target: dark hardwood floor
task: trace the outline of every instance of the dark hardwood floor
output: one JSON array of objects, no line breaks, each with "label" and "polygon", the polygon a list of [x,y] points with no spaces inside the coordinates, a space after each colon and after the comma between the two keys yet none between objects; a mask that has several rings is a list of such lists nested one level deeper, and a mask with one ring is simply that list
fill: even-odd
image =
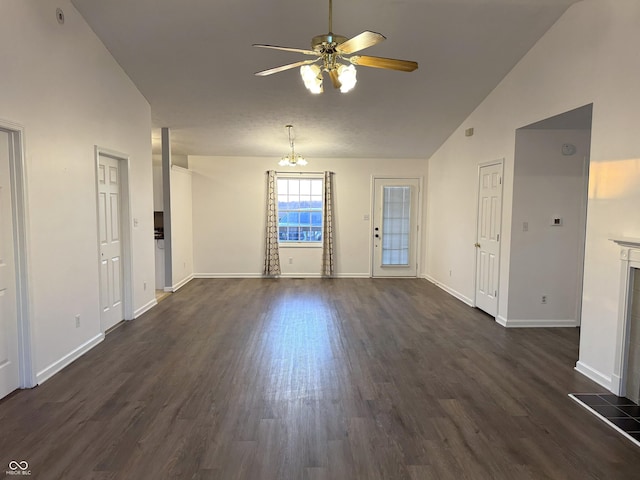
[{"label": "dark hardwood floor", "polygon": [[424,280],[360,279],[236,279],[232,280],[194,280],[141,317],[114,330],[101,345],[34,390],[19,391],[0,401],[0,478],[10,460],[27,460],[33,478],[44,479],[355,479],[640,479],[640,449],[584,410],[566,395],[571,392],[605,392],[572,369],[578,357],[578,329],[504,329],[483,313],[466,306]]}]

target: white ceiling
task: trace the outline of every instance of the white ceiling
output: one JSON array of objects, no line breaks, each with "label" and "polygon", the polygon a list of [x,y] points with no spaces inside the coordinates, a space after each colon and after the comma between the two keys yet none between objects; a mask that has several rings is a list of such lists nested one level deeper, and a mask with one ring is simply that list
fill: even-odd
[{"label": "white ceiling", "polygon": [[[328,0],[72,0],[74,4],[151,105],[154,128],[171,127],[172,153],[229,156],[281,156],[289,149],[285,124],[294,124],[297,151],[308,157],[342,157],[425,158],[430,156],[572,3],[579,0],[333,0],[333,31],[351,38],[366,29],[385,34],[387,40],[362,54],[418,61],[419,69],[410,73],[358,67],[358,85],[347,95],[333,89],[325,78],[325,93],[315,96],[304,88],[297,68],[267,77],[254,77],[254,72],[304,59],[297,53],[251,48],[253,42],[309,49],[311,38],[328,31]],[[159,130],[154,130],[154,152],[159,152]]]}]

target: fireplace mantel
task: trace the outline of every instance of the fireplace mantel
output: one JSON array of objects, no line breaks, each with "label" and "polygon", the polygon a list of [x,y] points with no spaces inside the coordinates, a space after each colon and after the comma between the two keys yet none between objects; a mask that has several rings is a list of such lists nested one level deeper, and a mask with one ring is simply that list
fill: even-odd
[{"label": "fireplace mantel", "polygon": [[624,247],[631,248],[636,248],[640,249],[640,238],[626,237],[615,237],[608,239]]},{"label": "fireplace mantel", "polygon": [[617,395],[625,395],[625,380],[630,319],[631,288],[633,284],[631,276],[633,269],[640,269],[640,238],[627,237],[621,236],[608,239],[620,245],[620,282],[618,314],[618,323],[616,349],[614,371],[611,380],[611,391]]}]

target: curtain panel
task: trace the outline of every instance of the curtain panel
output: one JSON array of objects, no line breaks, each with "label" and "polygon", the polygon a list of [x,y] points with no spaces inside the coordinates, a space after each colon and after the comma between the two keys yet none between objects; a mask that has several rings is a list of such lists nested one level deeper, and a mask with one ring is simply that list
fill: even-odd
[{"label": "curtain panel", "polygon": [[333,201],[334,197],[333,188],[333,180],[334,172],[324,171],[324,197],[323,220],[323,245],[322,268],[322,275],[326,277],[332,277],[334,273],[335,256],[334,251],[333,224]]},{"label": "curtain panel", "polygon": [[278,224],[277,201],[277,195],[276,172],[272,170],[266,172],[267,178],[267,204],[265,250],[264,270],[263,273],[266,276],[276,276],[281,274],[278,240]]}]

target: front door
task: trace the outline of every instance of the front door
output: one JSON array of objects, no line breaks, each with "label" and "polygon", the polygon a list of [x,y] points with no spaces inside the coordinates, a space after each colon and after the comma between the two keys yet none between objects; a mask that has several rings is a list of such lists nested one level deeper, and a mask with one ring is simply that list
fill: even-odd
[{"label": "front door", "polygon": [[8,132],[0,129],[0,399],[20,386],[19,372],[17,311],[16,298],[16,281],[13,234],[14,230],[13,217],[13,203],[10,170],[10,137]]},{"label": "front door", "polygon": [[373,277],[417,277],[417,247],[419,178],[393,179],[379,178],[374,180],[374,203],[373,240]]},{"label": "front door", "polygon": [[502,199],[502,163],[489,164],[479,168],[479,184],[477,234],[477,240],[475,246],[477,251],[476,264],[476,287],[475,302],[477,307],[495,317],[497,314],[498,302],[499,248],[501,223]]},{"label": "front door", "polygon": [[123,319],[123,282],[121,206],[120,183],[120,162],[114,158],[100,154],[98,165],[98,205],[100,272],[101,329],[105,332]]}]

